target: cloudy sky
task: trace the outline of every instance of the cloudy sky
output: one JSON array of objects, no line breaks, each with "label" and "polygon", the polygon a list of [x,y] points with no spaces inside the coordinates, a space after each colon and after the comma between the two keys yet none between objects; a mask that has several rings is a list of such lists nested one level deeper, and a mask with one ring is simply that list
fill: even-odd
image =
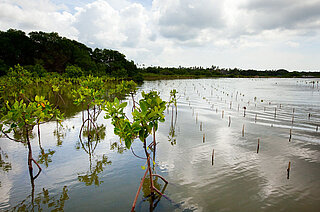
[{"label": "cloudy sky", "polygon": [[284,68],[290,70],[320,70],[320,0],[81,0],[0,0],[0,30],[5,31],[10,28],[20,29],[27,32],[34,31],[58,32],[62,36],[77,40],[93,48],[108,48],[117,50],[125,54],[129,60],[134,60],[137,64],[168,66],[200,66],[209,67],[213,65],[229,68],[236,67],[246,69],[251,68],[264,70]]}]

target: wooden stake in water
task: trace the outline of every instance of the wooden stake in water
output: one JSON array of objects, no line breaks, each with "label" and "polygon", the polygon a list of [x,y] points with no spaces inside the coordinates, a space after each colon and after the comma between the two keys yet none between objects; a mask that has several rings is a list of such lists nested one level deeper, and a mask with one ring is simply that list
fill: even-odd
[{"label": "wooden stake in water", "polygon": [[205,134],[203,134],[203,143],[205,143]]},{"label": "wooden stake in water", "polygon": [[291,166],[291,162],[289,160],[287,171],[287,179],[289,179],[290,171]]},{"label": "wooden stake in water", "polygon": [[289,142],[291,142],[292,136],[292,129],[290,129],[289,140]]},{"label": "wooden stake in water", "polygon": [[198,113],[196,113],[196,124],[198,121]]},{"label": "wooden stake in water", "polygon": [[255,124],[257,120],[257,113],[255,116]]},{"label": "wooden stake in water", "polygon": [[274,116],[276,119],[276,107],[275,110]]},{"label": "wooden stake in water", "polygon": [[316,132],[318,132],[318,126],[316,126]]},{"label": "wooden stake in water", "polygon": [[231,125],[231,117],[229,115],[229,122],[228,127],[232,126]]},{"label": "wooden stake in water", "polygon": [[310,120],[311,116],[310,112],[308,115],[308,119]]},{"label": "wooden stake in water", "polygon": [[258,139],[257,151],[257,155],[259,152],[259,147],[260,139]]},{"label": "wooden stake in water", "polygon": [[242,133],[242,137],[244,137],[244,132],[245,124],[243,124]]},{"label": "wooden stake in water", "polygon": [[212,151],[212,167],[214,164],[214,148]]},{"label": "wooden stake in water", "polygon": [[222,110],[222,120],[224,117],[224,110]]},{"label": "wooden stake in water", "polygon": [[246,107],[243,107],[244,111],[244,118],[246,114]]},{"label": "wooden stake in water", "polygon": [[202,122],[200,122],[200,131],[202,131]]}]

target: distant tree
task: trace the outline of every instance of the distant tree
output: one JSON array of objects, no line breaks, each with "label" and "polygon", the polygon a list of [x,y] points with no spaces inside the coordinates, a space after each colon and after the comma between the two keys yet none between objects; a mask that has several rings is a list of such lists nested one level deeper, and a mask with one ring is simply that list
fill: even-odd
[{"label": "distant tree", "polygon": [[65,71],[65,75],[66,77],[75,78],[83,76],[83,72],[80,67],[74,66],[67,66]]},{"label": "distant tree", "polygon": [[6,32],[4,32],[0,31],[0,60],[1,60],[8,66],[12,67],[17,64],[24,65],[26,65],[33,64],[34,54],[34,46],[30,38],[26,36],[24,32],[19,30],[10,29]]}]

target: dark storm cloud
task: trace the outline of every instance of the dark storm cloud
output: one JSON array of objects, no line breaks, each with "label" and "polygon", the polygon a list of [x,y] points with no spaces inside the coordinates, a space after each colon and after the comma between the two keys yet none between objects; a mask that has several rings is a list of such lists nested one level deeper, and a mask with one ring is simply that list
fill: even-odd
[{"label": "dark storm cloud", "polygon": [[164,9],[160,10],[161,11],[159,19],[160,34],[168,38],[174,38],[181,41],[191,40],[197,37],[202,29],[213,28],[220,28],[224,26],[224,22],[222,18],[221,8],[221,4],[216,1],[203,0],[195,1],[189,0],[184,1],[175,1],[175,4],[169,6]]},{"label": "dark storm cloud", "polygon": [[320,15],[320,1],[313,1],[307,0],[303,1],[291,0],[285,0],[281,1],[277,0],[271,0],[267,1],[263,0],[252,0],[240,7],[247,12],[252,16],[252,24],[254,28],[262,30],[265,29],[295,29],[312,28],[319,25]]}]

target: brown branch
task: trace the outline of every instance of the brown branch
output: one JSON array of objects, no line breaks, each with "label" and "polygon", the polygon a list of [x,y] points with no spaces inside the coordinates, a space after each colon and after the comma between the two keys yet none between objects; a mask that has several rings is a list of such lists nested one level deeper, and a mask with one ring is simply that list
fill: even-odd
[{"label": "brown branch", "polygon": [[135,153],[133,150],[132,146],[131,149],[131,150],[134,156],[138,157],[136,158],[145,159],[146,160],[148,158],[144,158],[140,156],[139,156],[136,154]]},{"label": "brown branch", "polygon": [[39,175],[42,170],[39,164],[32,158],[31,159],[37,166],[39,170],[36,176],[32,178],[35,180]]},{"label": "brown branch", "polygon": [[9,136],[2,130],[0,131],[9,139],[13,141],[21,143],[25,143],[25,142],[14,139]]},{"label": "brown branch", "polygon": [[133,212],[136,205],[137,200],[141,189],[147,173],[148,171],[148,169],[146,169],[146,171],[142,179],[136,194],[133,204],[131,210],[131,212]]},{"label": "brown branch", "polygon": [[168,183],[168,181],[163,177],[157,174],[152,174],[152,176],[155,176],[161,178],[167,185]]}]

